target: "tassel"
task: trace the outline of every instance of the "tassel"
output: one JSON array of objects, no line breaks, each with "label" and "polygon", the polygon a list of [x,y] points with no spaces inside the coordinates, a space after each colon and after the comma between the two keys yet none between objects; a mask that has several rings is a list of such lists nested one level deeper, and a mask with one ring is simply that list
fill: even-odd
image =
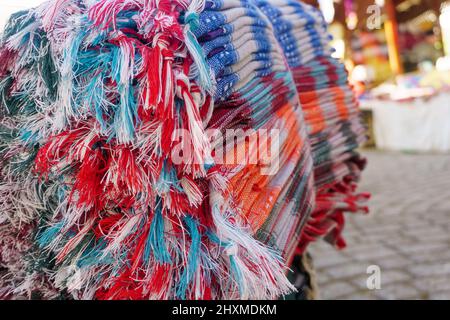
[{"label": "tassel", "polygon": [[187,176],[185,176],[181,178],[180,183],[189,201],[190,206],[195,208],[199,207],[203,200],[203,196],[201,191],[197,185],[194,180]]},{"label": "tassel", "polygon": [[228,288],[232,291],[232,287],[237,285],[239,289],[239,297],[233,297],[245,300],[250,298],[259,299],[275,299],[295,291],[295,287],[290,283],[286,276],[286,268],[283,263],[281,257],[276,254],[275,251],[260,243],[252,236],[251,231],[240,224],[239,217],[232,213],[232,210],[226,200],[217,192],[211,189],[210,200],[210,204],[217,236],[217,242],[225,248],[224,254],[224,258],[228,258],[230,269],[234,275],[235,285],[231,283],[227,283],[225,279],[220,279],[221,283],[220,288]]},{"label": "tassel", "polygon": [[151,183],[144,173],[143,168],[138,164],[132,151],[127,146],[119,146],[116,150],[112,150],[108,165],[107,166],[108,168],[103,178],[104,188],[105,192],[113,199],[119,203],[121,203],[122,197],[130,197],[135,201],[141,193],[147,192],[143,187]]},{"label": "tassel", "polygon": [[58,94],[57,103],[61,108],[58,112],[55,127],[56,131],[62,130],[69,122],[77,117],[79,113],[74,102],[74,95],[73,97],[74,89],[75,75],[74,73],[75,65],[86,31],[69,35],[65,42],[65,46],[63,49],[63,59],[61,64],[59,67],[61,75],[60,78],[61,83],[58,87]]},{"label": "tassel", "polygon": [[102,178],[106,167],[106,162],[100,149],[96,149],[85,156],[81,164],[77,175],[76,180],[69,198],[69,202],[75,201],[79,209],[83,209],[86,211],[93,209],[97,212],[104,207],[104,199],[102,190],[103,188]]},{"label": "tassel", "polygon": [[95,221],[95,218],[91,218],[90,220],[86,221],[81,229],[77,232],[75,236],[70,239],[65,245],[61,251],[60,251],[56,257],[56,263],[58,264],[62,262],[71,251],[75,249],[81,242],[83,239],[91,229]]},{"label": "tassel", "polygon": [[175,113],[174,77],[172,66],[174,58],[173,53],[164,48],[161,52],[163,57],[162,84],[162,100],[158,108],[160,118],[163,123],[161,135],[161,147],[162,151],[165,156],[169,155],[173,144],[173,136],[175,129]]},{"label": "tassel", "polygon": [[135,0],[101,0],[90,7],[88,15],[90,20],[94,23],[95,26],[105,30],[112,26],[113,29],[116,30],[117,20],[117,16],[119,12],[129,10],[134,11],[138,11],[142,8],[141,1]]},{"label": "tassel", "polygon": [[123,248],[127,238],[135,233],[139,228],[139,224],[142,220],[142,215],[138,214],[131,217],[125,217],[121,220],[116,223],[116,225],[112,228],[110,233],[105,236],[105,240],[106,239],[110,241],[104,250],[102,250],[102,258],[106,258],[108,256],[117,256]]},{"label": "tassel", "polygon": [[193,33],[199,26],[199,13],[203,11],[205,6],[205,0],[192,0],[185,15],[184,37],[185,43],[197,68],[199,75],[199,80],[200,86],[210,94],[214,96],[215,86],[215,81],[213,73],[206,60],[206,57],[197,39]]},{"label": "tassel", "polygon": [[166,246],[164,239],[164,231],[165,229],[160,199],[157,204],[155,209],[153,218],[148,239],[145,250],[144,260],[149,260],[150,253],[152,253],[157,263],[164,264],[171,264],[172,262],[171,258]]},{"label": "tassel", "polygon": [[[191,244],[188,253],[187,263],[184,268],[183,272],[180,278],[178,286],[176,292],[178,298],[184,300],[186,299],[186,293],[188,289],[188,286],[193,287],[192,291],[196,292],[196,286],[199,281],[195,281],[195,277],[198,275],[200,247],[201,243],[201,237],[198,228],[198,224],[192,217],[186,216],[184,220],[191,238]],[[198,292],[193,296],[198,298]]]},{"label": "tassel", "polygon": [[[186,116],[187,114],[187,127],[189,130],[189,137],[181,137],[184,138],[189,138],[193,149],[190,153],[190,159],[188,163],[185,163],[186,173],[192,173],[194,178],[205,177],[206,173],[205,166],[211,162],[212,162],[211,155],[211,147],[209,139],[203,127],[203,123],[200,117],[199,109],[190,93],[189,80],[182,74],[177,75],[177,76],[177,95],[184,101]],[[191,172],[189,168],[194,168],[192,172]]]},{"label": "tassel", "polygon": [[112,40],[118,44],[119,48],[114,50],[111,73],[114,80],[117,83],[119,96],[119,106],[115,114],[114,124],[115,126],[113,134],[117,139],[120,144],[125,144],[131,142],[134,138],[135,126],[139,120],[138,117],[136,99],[134,95],[134,90],[132,83],[134,76],[134,68],[135,50],[133,40],[127,37],[119,31],[118,35]]},{"label": "tassel", "polygon": [[142,67],[142,73],[146,77],[146,81],[143,86],[143,95],[142,93],[143,101],[143,109],[146,110],[150,109],[157,110],[157,106],[161,103],[162,99],[162,77],[161,75],[163,67],[163,59],[160,48],[161,47],[157,46],[151,49],[146,47],[142,47],[141,50],[143,58]]},{"label": "tassel", "polygon": [[56,24],[60,24],[63,21],[67,21],[67,16],[64,14],[69,6],[73,4],[73,0],[58,0],[54,1],[46,1],[43,5],[39,7],[39,12],[41,16],[41,20],[43,28],[46,32],[50,32],[54,30]]}]

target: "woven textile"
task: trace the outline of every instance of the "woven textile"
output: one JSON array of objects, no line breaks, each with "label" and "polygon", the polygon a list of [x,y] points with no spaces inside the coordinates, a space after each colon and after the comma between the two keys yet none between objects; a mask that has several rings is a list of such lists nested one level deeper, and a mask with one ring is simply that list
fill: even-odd
[{"label": "woven textile", "polygon": [[295,81],[306,123],[314,162],[314,176],[316,192],[315,210],[303,230],[298,252],[303,252],[310,241],[318,237],[324,237],[339,248],[345,247],[345,241],[341,235],[344,224],[344,212],[367,212],[368,208],[364,204],[370,195],[355,193],[356,185],[365,166],[365,160],[360,157],[356,150],[365,140],[365,128],[362,124],[356,99],[347,82],[347,74],[343,65],[331,57],[332,50],[329,45],[329,37],[326,31],[326,26],[319,11],[297,1],[282,0],[256,1],[256,3],[273,23],[276,37],[283,49]]},{"label": "woven textile", "polygon": [[152,299],[275,299],[296,290],[287,277],[287,268],[295,253],[302,254],[311,241],[323,236],[339,247],[345,245],[341,236],[345,212],[366,211],[361,203],[368,196],[356,194],[356,183],[365,164],[355,150],[364,139],[364,131],[344,67],[330,56],[329,37],[320,11],[296,1],[280,0],[261,1],[257,0],[53,0],[29,11],[14,14],[7,26],[0,44],[0,293],[2,298]]}]

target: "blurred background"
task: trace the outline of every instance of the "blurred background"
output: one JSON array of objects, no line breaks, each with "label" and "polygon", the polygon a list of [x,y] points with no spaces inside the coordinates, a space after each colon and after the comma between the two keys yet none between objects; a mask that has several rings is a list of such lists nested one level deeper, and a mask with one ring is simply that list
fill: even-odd
[{"label": "blurred background", "polygon": [[[370,192],[374,195],[370,203],[371,215],[349,217],[346,232],[348,248],[340,253],[323,243],[316,243],[312,249],[321,299],[450,299],[450,199],[448,192],[450,185],[450,56],[450,1],[430,0],[334,0],[306,1],[322,9],[334,38],[335,56],[345,62],[350,75],[350,79],[361,102],[361,108],[369,129],[370,140],[363,151],[370,163],[361,183],[361,190]],[[380,285],[372,288],[370,280],[374,270],[380,273]]]},{"label": "blurred background", "polygon": [[[374,196],[370,203],[371,213],[367,216],[353,216],[348,218],[346,233],[348,248],[340,253],[323,242],[313,244],[312,252],[321,299],[450,299],[450,198],[448,194],[450,187],[450,67],[450,1],[425,0],[306,0],[304,1],[321,9],[328,23],[334,39],[335,57],[345,62],[356,93],[360,99],[364,118],[369,129],[369,141],[362,151],[370,162],[361,184],[361,191],[371,192]],[[8,16],[13,12],[38,5],[43,0],[0,0],[0,31],[4,25]],[[378,271],[379,283],[372,287],[369,280],[373,270]]]}]

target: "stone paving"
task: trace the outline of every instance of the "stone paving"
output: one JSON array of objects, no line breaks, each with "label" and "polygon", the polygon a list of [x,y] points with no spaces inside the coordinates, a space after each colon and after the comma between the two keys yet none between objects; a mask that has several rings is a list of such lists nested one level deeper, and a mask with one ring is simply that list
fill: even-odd
[{"label": "stone paving", "polygon": [[[346,250],[338,252],[322,241],[312,245],[311,252],[317,272],[321,299],[363,300],[376,299],[450,299],[450,155],[427,155],[392,153],[376,151],[364,151],[370,162],[361,184],[361,191],[369,191],[374,195],[370,203],[371,213],[367,216],[348,216],[345,234],[348,245]],[[368,290],[367,285],[368,274],[366,269],[373,264],[381,268],[381,290]]]}]

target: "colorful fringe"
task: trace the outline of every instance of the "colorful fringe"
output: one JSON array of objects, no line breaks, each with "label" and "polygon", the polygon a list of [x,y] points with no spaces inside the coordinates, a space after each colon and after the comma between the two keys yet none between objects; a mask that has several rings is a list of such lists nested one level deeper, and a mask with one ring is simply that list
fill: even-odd
[{"label": "colorful fringe", "polygon": [[[321,13],[297,0],[52,0],[32,10],[15,14],[7,26],[0,44],[0,298],[87,299],[275,299],[296,290],[285,275],[295,252],[302,253],[314,238],[325,237],[340,248],[344,245],[341,235],[344,212],[366,211],[361,202],[367,196],[355,194],[355,185],[365,164],[355,150],[364,138],[356,102],[348,85],[344,67],[330,57],[329,39]],[[255,157],[267,151],[250,142],[264,140],[274,147],[272,137],[261,137],[260,132],[278,132],[276,148],[268,151],[277,164],[259,161],[249,163],[238,156]],[[222,140],[232,129],[241,133],[231,139],[237,143],[231,147]],[[236,160],[231,163],[219,161],[228,156]],[[174,161],[174,154],[182,155],[182,161]]]}]

